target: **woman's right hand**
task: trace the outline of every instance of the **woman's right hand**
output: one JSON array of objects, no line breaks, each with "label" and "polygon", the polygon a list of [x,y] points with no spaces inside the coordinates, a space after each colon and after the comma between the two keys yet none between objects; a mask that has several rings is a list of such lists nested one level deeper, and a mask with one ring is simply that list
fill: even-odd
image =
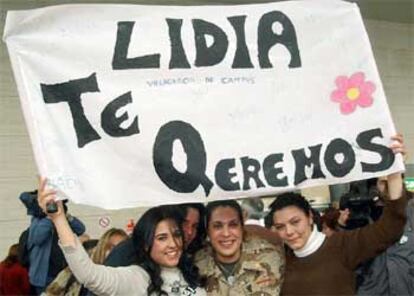
[{"label": "woman's right hand", "polygon": [[[45,214],[51,219],[54,224],[58,234],[60,242],[64,245],[69,245],[76,246],[75,235],[70,227],[68,222],[63,208],[62,201],[56,201],[56,191],[51,189],[46,188],[47,183],[47,179],[40,177],[39,180],[38,197],[38,201],[39,205]],[[47,213],[47,205],[52,202],[56,203],[57,208],[57,212],[53,213]]]},{"label": "woman's right hand", "polygon": [[[38,203],[44,213],[53,221],[59,218],[60,217],[64,217],[65,215],[63,208],[62,201],[56,201],[56,191],[52,189],[48,189],[46,188],[47,182],[47,178],[39,177],[38,198]],[[48,213],[47,210],[48,205],[52,203],[55,203],[57,207],[57,212],[53,213]]]}]

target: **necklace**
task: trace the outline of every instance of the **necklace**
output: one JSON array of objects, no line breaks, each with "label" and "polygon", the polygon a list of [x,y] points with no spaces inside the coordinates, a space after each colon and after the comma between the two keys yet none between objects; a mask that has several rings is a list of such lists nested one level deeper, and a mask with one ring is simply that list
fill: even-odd
[{"label": "necklace", "polygon": [[217,265],[220,270],[224,276],[229,285],[232,286],[235,282],[235,275],[234,275],[237,265],[238,262],[227,264],[216,262]]}]

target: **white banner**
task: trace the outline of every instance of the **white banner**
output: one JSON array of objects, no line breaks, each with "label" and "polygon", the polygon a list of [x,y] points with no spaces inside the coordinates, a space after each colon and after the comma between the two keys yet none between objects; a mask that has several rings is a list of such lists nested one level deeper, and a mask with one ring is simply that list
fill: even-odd
[{"label": "white banner", "polygon": [[363,22],[356,4],[331,0],[312,0],[233,6],[187,6],[97,5],[63,5],[32,10],[8,12],[3,39],[7,44],[23,110],[40,174],[48,177],[61,196],[77,202],[111,209],[141,206],[266,195],[311,186],[347,182],[404,170],[401,156],[395,158],[388,146],[395,131]]}]

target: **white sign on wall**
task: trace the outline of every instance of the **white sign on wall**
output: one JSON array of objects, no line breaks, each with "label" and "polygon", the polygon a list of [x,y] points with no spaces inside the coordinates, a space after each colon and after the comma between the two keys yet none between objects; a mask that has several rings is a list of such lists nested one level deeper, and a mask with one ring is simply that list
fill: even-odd
[{"label": "white sign on wall", "polygon": [[314,0],[233,6],[207,6],[63,5],[33,10],[8,12],[4,35],[8,48],[23,110],[40,174],[49,178],[51,184],[59,190],[59,194],[76,202],[108,208],[118,208],[265,195],[311,186],[347,182],[403,170],[402,158],[394,156],[388,146],[395,131],[365,29],[356,4],[330,0]]}]

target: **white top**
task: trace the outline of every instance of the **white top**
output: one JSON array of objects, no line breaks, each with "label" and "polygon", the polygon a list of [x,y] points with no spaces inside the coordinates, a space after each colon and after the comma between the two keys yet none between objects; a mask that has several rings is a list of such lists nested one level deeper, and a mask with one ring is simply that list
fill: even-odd
[{"label": "white top", "polygon": [[[60,245],[70,268],[77,280],[92,292],[97,295],[147,295],[147,289],[150,278],[147,272],[142,268],[137,265],[133,265],[125,267],[112,267],[94,264],[77,239],[76,247]],[[195,290],[189,287],[182,274],[178,268],[161,268],[161,277],[164,282],[161,288],[171,296],[179,296],[183,295],[190,296],[206,296],[206,291],[202,287]]]},{"label": "white top", "polygon": [[313,225],[313,230],[309,238],[304,247],[298,250],[294,250],[294,254],[298,257],[305,257],[310,255],[315,252],[320,248],[324,241],[326,237],[327,236],[323,233],[318,231],[316,225]]}]

